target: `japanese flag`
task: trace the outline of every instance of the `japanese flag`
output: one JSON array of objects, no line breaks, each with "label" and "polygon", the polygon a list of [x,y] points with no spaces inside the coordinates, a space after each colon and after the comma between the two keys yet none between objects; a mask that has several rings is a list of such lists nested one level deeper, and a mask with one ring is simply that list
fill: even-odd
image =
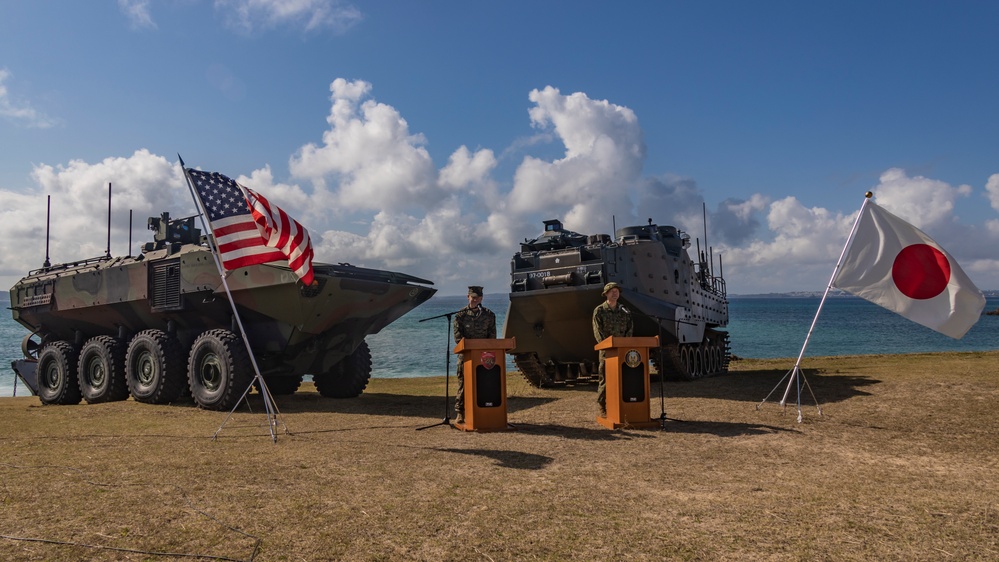
[{"label": "japanese flag", "polygon": [[950,255],[923,232],[868,200],[861,211],[853,241],[834,280],[832,285],[893,311],[913,321],[956,339],[960,339],[978,320],[985,305],[985,298]]}]

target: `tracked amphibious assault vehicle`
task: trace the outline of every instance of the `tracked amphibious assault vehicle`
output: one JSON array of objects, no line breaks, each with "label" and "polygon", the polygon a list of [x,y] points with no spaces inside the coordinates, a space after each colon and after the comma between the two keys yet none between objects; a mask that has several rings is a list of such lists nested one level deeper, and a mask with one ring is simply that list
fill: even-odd
[{"label": "tracked amphibious assault vehicle", "polygon": [[[148,219],[148,228],[155,231],[154,241],[145,244],[139,256],[95,258],[33,270],[9,290],[13,319],[31,331],[21,346],[27,358],[14,362],[14,368],[45,404],[74,404],[83,399],[90,403],[127,399],[128,395],[141,402],[168,403],[190,394],[199,406],[210,409],[231,409],[254,380],[253,368],[205,237],[195,227],[195,217],[173,220],[166,214]],[[306,374],[311,375],[320,394],[331,398],[360,396],[371,374],[371,356],[364,337],[377,332],[435,294],[430,281],[399,273],[350,266],[314,263],[315,284],[306,287],[289,268],[266,263],[230,271],[227,282],[262,376],[272,394],[295,393]]]},{"label": "tracked amphibious assault vehicle", "polygon": [[690,236],[672,226],[656,226],[650,219],[647,225],[619,228],[613,239],[607,234],[584,235],[564,229],[560,220],[544,220],[545,230],[539,237],[524,241],[512,260],[510,300],[504,328],[504,338],[516,337],[515,363],[530,383],[538,387],[597,379],[597,355],[591,321],[593,309],[603,301],[602,290],[606,282],[616,282],[622,287],[621,302],[632,312],[635,336],[660,336],[661,348],[650,354],[661,374],[693,379],[727,371],[730,355],[727,332],[720,330],[728,323],[728,305],[724,278],[713,274],[713,266],[699,247],[697,262],[689,257]]}]

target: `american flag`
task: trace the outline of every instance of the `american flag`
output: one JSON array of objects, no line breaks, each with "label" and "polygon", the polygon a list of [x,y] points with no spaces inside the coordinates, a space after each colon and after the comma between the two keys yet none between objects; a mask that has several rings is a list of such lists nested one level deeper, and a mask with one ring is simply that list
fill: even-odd
[{"label": "american flag", "polygon": [[306,285],[311,285],[314,277],[312,265],[313,250],[307,230],[278,207],[269,203],[263,196],[218,173],[187,169],[186,171],[207,214],[209,225],[215,237],[223,267],[228,271],[251,265],[274,262],[286,262]]}]

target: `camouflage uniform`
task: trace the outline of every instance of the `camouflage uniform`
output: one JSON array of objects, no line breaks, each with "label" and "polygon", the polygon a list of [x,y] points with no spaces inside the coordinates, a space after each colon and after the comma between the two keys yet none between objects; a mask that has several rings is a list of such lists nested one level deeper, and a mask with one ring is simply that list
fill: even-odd
[{"label": "camouflage uniform", "polygon": [[[611,336],[620,337],[631,337],[633,333],[633,322],[630,312],[619,302],[616,308],[612,308],[605,301],[595,308],[592,317],[593,333],[598,343]],[[599,353],[598,384],[597,401],[602,413],[606,411],[606,405],[605,353],[602,349]]]},{"label": "camouflage uniform", "polygon": [[[455,344],[465,338],[474,339],[495,339],[497,334],[495,316],[493,312],[483,306],[472,309],[467,306],[457,312],[453,321],[453,334]],[[457,390],[455,402],[455,411],[458,419],[463,418],[464,410],[464,395],[463,362],[459,359],[457,367]]]}]

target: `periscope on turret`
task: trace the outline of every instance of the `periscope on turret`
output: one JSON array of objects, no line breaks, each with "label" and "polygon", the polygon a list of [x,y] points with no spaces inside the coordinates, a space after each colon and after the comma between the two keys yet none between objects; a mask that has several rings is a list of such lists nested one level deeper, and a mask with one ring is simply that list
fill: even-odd
[{"label": "periscope on turret", "polygon": [[716,275],[710,248],[702,251],[698,242],[696,261],[690,257],[690,235],[672,226],[658,226],[650,218],[647,225],[618,228],[613,238],[607,234],[585,235],[565,229],[559,219],[544,220],[544,232],[532,239],[526,239],[511,260],[510,300],[502,337],[518,339],[513,361],[531,384],[541,387],[596,380],[598,355],[594,348],[591,321],[592,310],[602,301],[601,292],[605,283],[616,282],[622,287],[621,302],[632,311],[635,337],[660,336],[661,347],[653,351],[652,359],[659,375],[693,379],[727,372],[730,355],[727,327],[728,305],[725,282],[721,274],[721,259]]},{"label": "periscope on turret", "polygon": [[[146,222],[155,235],[137,256],[91,258],[44,267],[30,272],[9,290],[13,318],[30,332],[21,343],[25,358],[14,362],[14,368],[46,405],[105,402],[129,398],[148,403],[171,403],[189,396],[202,408],[220,410],[233,407],[256,378],[210,247],[214,240],[195,227],[195,217],[172,219],[167,212]],[[360,396],[371,374],[371,355],[365,339],[429,299],[436,292],[431,281],[396,272],[362,268],[346,264],[312,263],[316,282],[305,286],[286,264],[269,263],[240,268],[227,273],[227,284],[263,380],[273,395],[295,393],[306,374],[311,376],[321,396],[343,398]]]}]

